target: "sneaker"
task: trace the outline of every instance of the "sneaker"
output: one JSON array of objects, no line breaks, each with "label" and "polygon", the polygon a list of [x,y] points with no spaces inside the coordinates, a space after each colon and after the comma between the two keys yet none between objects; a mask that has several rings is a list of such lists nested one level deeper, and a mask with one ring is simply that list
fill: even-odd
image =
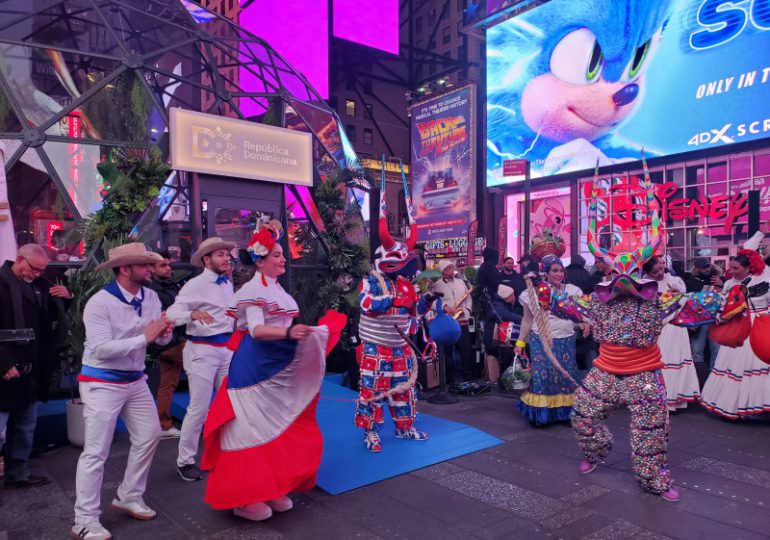
[{"label": "sneaker", "polygon": [[284,496],[277,499],[271,500],[266,501],[266,503],[273,511],[278,512],[283,512],[291,510],[293,507],[293,501],[288,496]]},{"label": "sneaker", "polygon": [[161,433],[160,439],[163,440],[169,439],[180,438],[182,432],[177,428],[172,426],[172,427],[166,430],[162,430]]},{"label": "sneaker", "polygon": [[420,431],[413,427],[405,430],[400,429],[396,429],[395,434],[396,438],[404,439],[419,440],[426,440],[430,437],[427,433]]},{"label": "sneaker", "polygon": [[157,516],[157,512],[147,506],[141,498],[137,500],[129,502],[127,501],[121,501],[116,495],[111,504],[114,509],[127,514],[136,519],[141,520],[149,520],[153,519]]},{"label": "sneaker", "polygon": [[70,537],[76,540],[108,540],[112,538],[111,533],[98,522],[95,522],[84,525],[75,525],[70,529],[69,534]]},{"label": "sneaker", "polygon": [[369,430],[365,432],[364,440],[365,446],[368,451],[373,453],[377,453],[381,452],[382,448],[381,443],[379,436],[377,432],[372,430]]},{"label": "sneaker", "polygon": [[660,494],[661,498],[669,502],[676,502],[680,501],[680,495],[678,491],[673,488],[669,488],[666,492]]},{"label": "sneaker", "polygon": [[273,514],[271,507],[264,503],[260,502],[248,505],[234,508],[233,511],[234,515],[252,521],[262,521],[270,518]]},{"label": "sneaker", "polygon": [[34,475],[29,475],[26,479],[22,480],[12,481],[6,479],[4,483],[5,488],[14,489],[18,488],[37,487],[49,484],[51,480],[47,477]]},{"label": "sneaker", "polygon": [[579,469],[580,474],[585,475],[589,474],[595,470],[598,464],[596,463],[591,463],[584,459],[580,462]]},{"label": "sneaker", "polygon": [[193,482],[200,481],[202,478],[201,470],[199,468],[196,464],[188,464],[181,466],[177,466],[178,473],[182,479],[188,482]]}]

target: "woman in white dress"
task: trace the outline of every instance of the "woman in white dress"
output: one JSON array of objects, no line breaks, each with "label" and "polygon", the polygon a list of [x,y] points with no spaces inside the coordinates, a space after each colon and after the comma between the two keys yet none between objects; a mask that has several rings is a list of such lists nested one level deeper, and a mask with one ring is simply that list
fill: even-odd
[{"label": "woman in white dress", "polygon": [[[770,411],[770,365],[763,362],[754,354],[748,338],[742,345],[736,348],[721,347],[714,366],[703,388],[701,402],[706,409],[729,419],[738,419],[761,413]],[[733,286],[742,283],[748,287],[770,282],[770,270],[756,251],[743,249],[731,260],[728,268],[732,278],[725,282],[723,290],[727,291]],[[770,292],[760,296],[750,298],[750,310],[752,318],[760,314],[767,314],[770,301]]]},{"label": "woman in white dress", "polygon": [[[665,323],[658,339],[658,343],[664,364],[662,372],[666,389],[667,399],[667,406],[670,411],[686,408],[688,403],[697,401],[699,397],[699,383],[693,361],[688,332],[686,328]],[[657,281],[659,293],[670,292],[674,294],[685,293],[686,287],[682,279],[667,273],[665,263],[657,257],[652,257],[643,267],[645,277]]]}]

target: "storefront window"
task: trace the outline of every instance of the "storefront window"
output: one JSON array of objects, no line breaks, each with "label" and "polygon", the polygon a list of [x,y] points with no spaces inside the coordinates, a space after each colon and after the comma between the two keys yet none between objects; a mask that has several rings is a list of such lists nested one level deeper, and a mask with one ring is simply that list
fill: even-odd
[{"label": "storefront window", "polygon": [[731,177],[733,179],[751,178],[751,156],[747,155],[743,156],[735,156],[730,159]]},{"label": "storefront window", "polygon": [[41,160],[36,150],[28,148],[7,174],[9,198],[17,244],[36,243],[42,246],[47,250],[52,261],[63,262],[82,260],[83,247],[77,226],[72,215]]},{"label": "storefront window", "polygon": [[723,182],[727,180],[727,161],[723,162],[713,163],[708,164],[707,171],[707,179],[708,183],[717,182]]},{"label": "storefront window", "polygon": [[666,171],[666,181],[671,182],[679,186],[684,186],[684,169],[680,166],[676,166],[673,168],[668,168]]},{"label": "storefront window", "polygon": [[754,176],[761,176],[770,175],[770,154],[757,154],[754,158]]},{"label": "storefront window", "polygon": [[704,176],[704,166],[700,164],[696,165],[690,165],[686,167],[686,183],[688,186],[697,185],[703,184],[705,179]]}]

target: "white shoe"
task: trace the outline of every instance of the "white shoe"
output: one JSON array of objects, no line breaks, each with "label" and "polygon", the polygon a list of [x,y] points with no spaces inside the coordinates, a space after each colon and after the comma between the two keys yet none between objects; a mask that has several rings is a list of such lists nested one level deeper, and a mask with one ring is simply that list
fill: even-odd
[{"label": "white shoe", "polygon": [[76,540],[108,540],[112,538],[112,534],[98,522],[94,522],[84,525],[74,525],[69,532],[70,537]]},{"label": "white shoe", "polygon": [[162,430],[161,433],[160,439],[163,440],[169,439],[180,438],[181,434],[181,431],[175,427],[172,427],[166,430]]},{"label": "white shoe", "polygon": [[252,521],[262,521],[270,518],[273,514],[271,507],[266,504],[261,502],[257,502],[244,506],[233,508],[234,515]]},{"label": "white shoe", "polygon": [[288,496],[284,496],[273,500],[266,501],[266,503],[273,511],[278,512],[283,512],[291,510],[293,507],[293,502]]},{"label": "white shoe", "polygon": [[146,505],[142,499],[135,500],[130,502],[122,501],[116,496],[112,502],[112,507],[121,512],[125,513],[138,520],[151,520],[157,516],[157,512]]}]

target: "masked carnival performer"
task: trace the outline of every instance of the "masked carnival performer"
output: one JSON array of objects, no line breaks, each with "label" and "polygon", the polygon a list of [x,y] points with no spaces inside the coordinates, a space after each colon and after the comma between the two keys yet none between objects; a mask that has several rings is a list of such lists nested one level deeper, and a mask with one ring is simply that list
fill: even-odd
[{"label": "masked carnival performer", "polygon": [[[659,293],[657,281],[641,279],[641,268],[652,256],[660,240],[658,210],[651,211],[650,242],[631,252],[615,254],[599,246],[596,239],[597,205],[597,180],[595,176],[589,212],[588,247],[594,255],[612,266],[614,275],[611,281],[598,284],[592,296],[573,296],[553,289],[545,283],[538,284],[538,295],[541,305],[557,316],[591,324],[594,337],[600,345],[600,355],[575,395],[571,421],[583,458],[579,468],[581,474],[588,474],[595,469],[599,461],[608,455],[612,444],[612,436],[604,421],[607,413],[623,405],[627,405],[631,413],[631,441],[633,468],[637,479],[644,489],[669,501],[679,501],[679,494],[672,486],[668,464],[667,450],[669,427],[666,390],[661,372],[663,364],[657,342],[663,325],[667,323],[683,326],[692,326],[727,321],[747,309],[747,296],[761,292],[736,285],[723,295],[711,291],[688,294],[668,292]],[[652,185],[644,162],[646,195],[648,211],[654,201]]]},{"label": "masked carnival performer", "polygon": [[248,250],[257,267],[254,277],[237,292],[227,313],[236,320],[236,330],[228,345],[234,352],[228,373],[211,406],[204,429],[204,454],[201,467],[209,472],[204,500],[215,509],[233,509],[236,516],[255,521],[267,520],[273,513],[291,510],[293,503],[287,494],[297,491],[307,491],[314,488],[322,451],[322,437],[316,421],[316,409],[325,368],[325,355],[336,344],[347,317],[331,311],[314,327],[292,323],[299,314],[297,302],[278,283],[277,278],[286,272],[286,261],[279,240],[283,230],[279,221],[272,221],[253,235]]},{"label": "masked carnival performer", "polygon": [[402,176],[410,223],[410,235],[404,242],[394,240],[387,227],[386,216],[384,160],[380,201],[379,234],[381,245],[376,251],[373,271],[363,279],[359,296],[361,313],[359,328],[360,345],[357,350],[357,359],[360,369],[360,388],[355,417],[355,425],[365,430],[364,445],[371,452],[380,452],[382,448],[378,432],[384,422],[382,408],[386,399],[396,428],[395,437],[404,439],[427,440],[428,434],[415,428],[416,411],[414,386],[417,374],[416,358],[403,337],[415,329],[415,317],[426,313],[430,307],[427,300],[419,298],[411,281],[418,268],[418,257],[413,251],[417,238],[417,229],[412,202],[402,169]]}]

